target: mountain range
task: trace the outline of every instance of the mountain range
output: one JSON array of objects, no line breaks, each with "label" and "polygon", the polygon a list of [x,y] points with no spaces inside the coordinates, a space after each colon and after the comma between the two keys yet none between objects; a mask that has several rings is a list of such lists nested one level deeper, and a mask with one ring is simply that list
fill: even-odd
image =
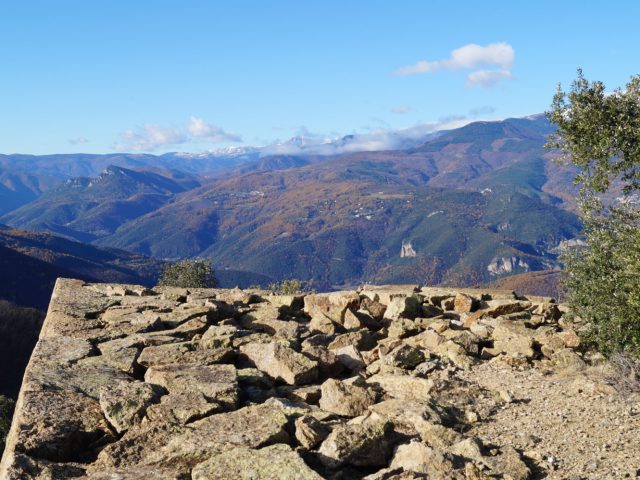
[{"label": "mountain range", "polygon": [[415,138],[403,137],[390,143],[402,147],[391,150],[355,151],[363,139],[345,137],[316,145],[297,138],[274,149],[248,147],[204,154],[119,155],[0,156],[0,179],[30,171],[31,180],[21,182],[32,187],[16,190],[0,221],[15,228],[49,233],[102,248],[115,248],[161,259],[173,259],[198,256],[212,258],[218,272],[235,272],[230,278],[239,283],[261,283],[288,278],[314,279],[318,288],[331,288],[365,282],[415,282],[473,284],[492,281],[509,274],[558,268],[558,246],[580,234],[581,225],[575,213],[574,169],[555,163],[553,152],[544,149],[547,135],[554,130],[543,115],[492,122],[475,122],[456,129]]}]

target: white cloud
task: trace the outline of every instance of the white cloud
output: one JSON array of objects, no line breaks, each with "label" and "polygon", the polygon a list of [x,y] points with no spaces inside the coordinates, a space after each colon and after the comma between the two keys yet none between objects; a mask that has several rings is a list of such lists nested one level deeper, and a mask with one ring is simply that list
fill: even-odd
[{"label": "white cloud", "polygon": [[77,145],[84,144],[88,143],[88,139],[84,137],[75,137],[77,138],[68,139],[68,143],[72,145]]},{"label": "white cloud", "polygon": [[[379,128],[366,133],[358,133],[339,137],[330,137],[308,132],[306,137],[295,137],[287,142],[272,144],[261,148],[261,156],[272,155],[316,154],[321,155],[331,155],[364,151],[376,151],[402,149],[410,148],[424,141],[431,135],[438,131],[456,128],[460,127],[470,122],[465,116],[452,116],[433,123],[419,124],[403,129],[389,129]],[[302,141],[312,139],[315,141]]]},{"label": "white cloud", "polygon": [[[431,73],[443,70],[452,70],[475,69],[467,77],[467,85],[489,87],[493,86],[501,80],[512,78],[511,71],[515,58],[515,52],[512,46],[507,43],[501,42],[483,46],[475,44],[469,44],[452,51],[448,59],[431,61],[421,60],[412,65],[399,68],[392,73],[396,76],[402,76]],[[477,69],[480,67],[495,67],[495,69]]]},{"label": "white cloud", "polygon": [[513,78],[511,72],[507,70],[478,70],[468,74],[466,85],[469,87],[481,86],[487,88],[493,87],[503,79],[509,79]]},{"label": "white cloud", "polygon": [[393,107],[391,110],[392,113],[397,114],[405,114],[410,112],[412,108],[406,105],[398,105],[400,106]]},{"label": "white cloud", "polygon": [[137,152],[154,151],[164,148],[190,143],[206,143],[239,142],[243,141],[239,135],[227,132],[220,127],[209,123],[198,117],[191,117],[185,128],[176,128],[164,127],[153,124],[147,124],[140,128],[133,130],[126,130],[120,134],[121,140],[114,145],[114,149],[121,152],[130,151]]},{"label": "white cloud", "polygon": [[187,129],[190,134],[193,138],[204,140],[210,142],[240,142],[241,138],[239,135],[224,131],[222,128],[207,122],[201,118],[192,116],[189,121]]}]

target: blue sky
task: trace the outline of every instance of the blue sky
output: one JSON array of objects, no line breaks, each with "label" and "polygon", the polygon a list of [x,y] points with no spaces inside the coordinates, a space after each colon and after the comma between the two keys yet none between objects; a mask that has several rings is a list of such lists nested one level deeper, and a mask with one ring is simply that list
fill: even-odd
[{"label": "blue sky", "polygon": [[226,1],[168,0],[38,1],[3,1],[0,8],[0,153],[43,153],[138,151],[202,151],[225,146],[267,144],[299,134],[322,137],[429,125],[425,130],[481,118],[500,118],[538,113],[548,108],[557,82],[570,83],[580,65],[588,78],[602,80],[610,87],[620,86],[639,71],[640,59],[640,2],[609,2],[605,9],[600,2],[570,1],[456,1]]}]

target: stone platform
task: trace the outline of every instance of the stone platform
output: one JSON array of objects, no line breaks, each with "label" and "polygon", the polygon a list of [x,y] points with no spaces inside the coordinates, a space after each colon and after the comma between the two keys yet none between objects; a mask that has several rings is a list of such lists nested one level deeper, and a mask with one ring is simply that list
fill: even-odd
[{"label": "stone platform", "polygon": [[513,292],[398,286],[366,286],[359,290],[322,294],[274,295],[266,291],[160,288],[152,290],[132,285],[89,284],[61,278],[56,285],[43,329],[26,372],[0,471],[1,479],[276,479],[502,479],[525,480],[544,467],[512,445],[488,444],[472,431],[513,400],[508,390],[490,390],[467,376],[476,367],[499,361],[511,370],[538,367],[582,369],[586,362],[575,350],[580,344],[573,326],[562,319],[563,309],[551,299],[517,297]]}]

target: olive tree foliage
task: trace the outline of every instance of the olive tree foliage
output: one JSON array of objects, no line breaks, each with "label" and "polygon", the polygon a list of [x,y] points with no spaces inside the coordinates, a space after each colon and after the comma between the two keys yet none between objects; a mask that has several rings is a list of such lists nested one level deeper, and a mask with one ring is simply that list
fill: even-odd
[{"label": "olive tree foliage", "polygon": [[547,147],[559,149],[564,160],[578,167],[576,181],[580,186],[579,210],[583,222],[586,247],[566,250],[563,259],[567,273],[565,278],[571,311],[585,322],[587,327],[583,336],[586,341],[607,355],[621,352],[640,356],[640,208],[633,194],[640,189],[640,77],[632,77],[626,88],[607,93],[603,82],[589,82],[579,70],[578,76],[567,93],[558,87],[548,117],[557,127],[556,133],[550,137]]},{"label": "olive tree foliage", "polygon": [[212,288],[216,286],[217,282],[211,260],[205,259],[186,259],[181,261],[164,265],[158,284],[160,286],[168,286],[186,288]]}]

